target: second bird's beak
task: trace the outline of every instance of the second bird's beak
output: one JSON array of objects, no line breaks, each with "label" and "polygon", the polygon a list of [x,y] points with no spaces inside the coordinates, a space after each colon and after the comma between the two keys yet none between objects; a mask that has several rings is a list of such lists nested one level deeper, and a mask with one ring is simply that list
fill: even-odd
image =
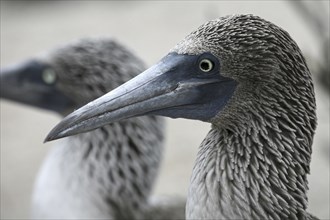
[{"label": "second bird's beak", "polygon": [[68,109],[72,109],[75,103],[60,91],[56,86],[56,73],[52,71],[50,67],[40,61],[34,60],[27,60],[27,61],[15,64],[0,69],[0,98],[35,107],[60,113],[60,114],[68,111]]},{"label": "second bird's beak", "polygon": [[[232,79],[221,76],[219,62],[212,54],[206,53],[199,55],[182,55],[175,53],[171,53],[166,56],[158,63],[136,77],[121,86],[75,111],[62,120],[48,135],[44,141],[48,141],[92,130],[116,121],[136,116],[147,115],[160,115],[175,118],[179,117],[207,121],[218,113],[227,102],[232,95],[236,86],[236,82]],[[206,59],[211,60],[212,64],[212,71],[206,73],[200,70],[199,62]]]}]

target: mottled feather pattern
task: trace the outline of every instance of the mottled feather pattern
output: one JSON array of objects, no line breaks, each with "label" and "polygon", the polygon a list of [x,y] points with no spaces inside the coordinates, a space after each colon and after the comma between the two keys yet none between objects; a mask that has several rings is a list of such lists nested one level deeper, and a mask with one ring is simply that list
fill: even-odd
[{"label": "mottled feather pattern", "polygon": [[[153,116],[146,116],[131,119],[111,124],[90,132],[81,134],[65,139],[55,146],[46,159],[36,183],[36,192],[34,196],[34,216],[38,218],[93,219],[97,218],[106,219],[141,219],[150,213],[156,213],[149,206],[149,198],[162,160],[164,119]],[[47,54],[42,61],[55,71],[57,78],[56,85],[60,91],[76,102],[75,109],[68,109],[72,111],[122,84],[142,72],[145,68],[144,63],[131,52],[112,38],[85,38],[58,48]],[[53,207],[60,207],[61,212],[56,211]],[[182,217],[184,212],[178,211]]]},{"label": "mottled feather pattern", "polygon": [[[311,158],[313,137],[316,128],[315,97],[311,75],[301,51],[288,33],[270,22],[253,15],[232,15],[207,22],[176,45],[171,51],[180,54],[199,55],[203,53],[212,53],[220,62],[220,74],[235,81],[236,85],[234,93],[224,107],[213,117],[207,120],[212,124],[212,128],[200,147],[191,179],[186,208],[187,219],[268,219],[272,220],[289,219],[315,219],[306,211],[308,203],[306,194],[308,189],[307,175]],[[119,195],[130,198],[130,192],[134,192],[136,196],[129,204],[133,211],[141,205],[137,201],[149,192],[147,184],[143,181],[134,181],[125,188],[116,185],[118,181],[126,180],[128,171],[132,175],[151,172],[143,162],[134,165],[139,169],[133,169],[130,160],[133,154],[143,158],[146,151],[136,147],[138,139],[128,139],[124,141],[130,147],[131,153],[127,154],[125,148],[104,153],[104,158],[112,163],[117,163],[123,159],[126,165],[119,164],[114,170],[108,171],[96,179],[103,184],[99,191],[107,190],[107,183],[113,184],[116,191],[111,192],[115,197]],[[82,160],[100,157],[103,147],[92,148],[86,143],[86,150],[81,156]],[[121,202],[115,203],[112,196],[104,197],[112,210],[120,210]],[[87,167],[89,177],[94,178],[97,167],[91,162]],[[103,90],[98,82],[88,87],[89,92]],[[114,132],[127,134],[128,130],[116,124]],[[131,218],[130,212],[112,214],[118,218]],[[113,136],[101,129],[97,135],[108,138]],[[74,89],[67,93],[85,97],[84,93],[76,94]],[[143,159],[153,166],[151,158],[146,157]],[[112,155],[116,155],[116,159],[112,161]],[[93,67],[93,63],[86,61],[89,65]]]},{"label": "mottled feather pattern", "polygon": [[86,38],[68,45],[58,48],[49,54],[49,61],[46,60],[55,71],[58,77],[58,81],[57,85],[61,91],[78,102],[79,107],[96,98],[119,86],[143,71],[145,68],[144,64],[140,59],[127,49],[123,47],[111,38],[100,38],[96,40],[92,38],[90,39]]},{"label": "mottled feather pattern", "polygon": [[[192,177],[189,196],[192,196],[192,201],[188,201],[187,210],[188,217],[236,219],[308,219],[310,215],[306,212],[307,206],[307,176],[311,157],[313,137],[316,126],[316,120],[314,90],[310,72],[300,50],[288,33],[271,23],[256,16],[248,15],[234,15],[207,22],[189,35],[175,47],[172,51],[184,54],[198,54],[204,52],[210,52],[219,58],[221,67],[220,74],[235,79],[238,83],[235,93],[227,105],[216,117],[211,120],[213,128],[201,145]],[[211,191],[220,193],[216,196],[212,195]]]},{"label": "mottled feather pattern", "polygon": [[[81,175],[79,191],[84,184],[86,190],[91,189],[88,193],[92,200],[99,200],[100,208],[107,210],[118,219],[124,219],[141,218],[143,211],[148,207],[148,199],[151,193],[152,187],[159,168],[162,149],[163,132],[162,119],[154,117],[138,117],[140,118],[129,119],[120,123],[114,123],[88,133],[68,138],[72,143],[76,143],[76,146],[70,146],[71,150],[78,152],[78,148],[81,153],[76,159],[80,167],[79,172],[75,175]],[[136,147],[128,143],[136,143],[139,147],[139,153],[131,149]],[[106,130],[108,133],[106,140],[103,134]],[[75,181],[77,176],[73,176],[71,181]]]}]

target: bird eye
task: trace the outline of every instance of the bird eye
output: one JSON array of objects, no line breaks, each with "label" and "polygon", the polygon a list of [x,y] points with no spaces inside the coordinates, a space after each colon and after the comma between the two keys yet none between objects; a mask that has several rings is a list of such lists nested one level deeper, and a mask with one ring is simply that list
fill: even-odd
[{"label": "bird eye", "polygon": [[209,72],[213,69],[214,65],[212,61],[208,59],[204,59],[200,61],[199,66],[200,70],[202,70],[204,72]]},{"label": "bird eye", "polygon": [[57,79],[55,71],[52,69],[48,68],[44,70],[42,74],[42,78],[43,80],[46,84],[50,84],[50,85],[55,83],[56,81],[56,77]]}]

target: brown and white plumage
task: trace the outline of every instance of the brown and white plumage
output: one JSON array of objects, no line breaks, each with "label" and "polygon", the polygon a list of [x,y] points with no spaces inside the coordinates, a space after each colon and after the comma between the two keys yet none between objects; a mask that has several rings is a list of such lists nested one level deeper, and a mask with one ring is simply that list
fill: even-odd
[{"label": "brown and white plumage", "polygon": [[307,178],[311,157],[314,132],[316,127],[315,98],[311,75],[300,49],[287,32],[272,23],[254,15],[233,15],[210,21],[204,24],[181,41],[158,63],[120,87],[76,111],[67,117],[51,131],[46,140],[51,140],[90,130],[105,124],[137,115],[161,115],[176,118],[184,118],[201,120],[212,124],[212,128],[200,146],[192,176],[187,200],[186,219],[314,219],[307,211],[307,195],[308,185]]},{"label": "brown and white plumage", "polygon": [[[203,25],[177,45],[173,51],[180,53],[196,54],[207,51],[217,56],[221,61],[222,66],[221,73],[237,81],[238,85],[232,98],[223,110],[210,121],[214,126],[201,145],[194,170],[189,195],[195,196],[193,200],[188,200],[187,215],[209,218],[220,216],[224,218],[243,217],[270,219],[296,218],[301,219],[307,216],[307,177],[311,156],[312,139],[316,125],[315,100],[311,76],[304,59],[298,47],[285,31],[270,23],[254,16],[233,16],[212,21]],[[197,198],[204,198],[197,193],[205,194],[208,190],[222,192],[213,199],[205,196],[205,201]],[[214,211],[205,212],[204,207],[206,203],[215,201]],[[208,160],[204,160],[205,154],[209,155]],[[204,180],[204,185],[198,183]],[[217,210],[218,214],[213,213]]]}]

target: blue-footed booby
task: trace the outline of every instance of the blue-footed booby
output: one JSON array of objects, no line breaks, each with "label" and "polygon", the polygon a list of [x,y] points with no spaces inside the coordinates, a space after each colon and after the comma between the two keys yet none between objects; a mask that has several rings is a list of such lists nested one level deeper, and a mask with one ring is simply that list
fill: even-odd
[{"label": "blue-footed booby", "polygon": [[191,178],[186,207],[186,219],[277,219],[315,219],[306,211],[308,203],[307,195],[308,185],[307,176],[309,172],[314,132],[316,127],[315,96],[311,75],[299,47],[286,31],[272,23],[254,15],[232,15],[209,21],[199,27],[183,39],[159,62],[128,82],[70,114],[51,131],[47,137],[47,141],[84,132],[127,118],[143,115],[159,115],[175,118],[183,118],[199,120],[213,124],[212,128],[200,146]]},{"label": "blue-footed booby", "polygon": [[[167,197],[150,197],[151,193],[159,168],[162,157],[164,135],[163,137],[164,122],[162,118],[155,116],[144,116],[126,120],[108,125],[91,132],[68,138],[56,144],[51,150],[44,162],[36,181],[32,202],[32,217],[38,219],[180,219],[184,218],[185,200],[181,198]],[[145,69],[145,65],[138,57],[112,38],[85,38],[57,48],[44,56],[2,69],[1,74],[1,98],[3,98],[57,112],[63,115],[76,109],[127,81]]]}]

